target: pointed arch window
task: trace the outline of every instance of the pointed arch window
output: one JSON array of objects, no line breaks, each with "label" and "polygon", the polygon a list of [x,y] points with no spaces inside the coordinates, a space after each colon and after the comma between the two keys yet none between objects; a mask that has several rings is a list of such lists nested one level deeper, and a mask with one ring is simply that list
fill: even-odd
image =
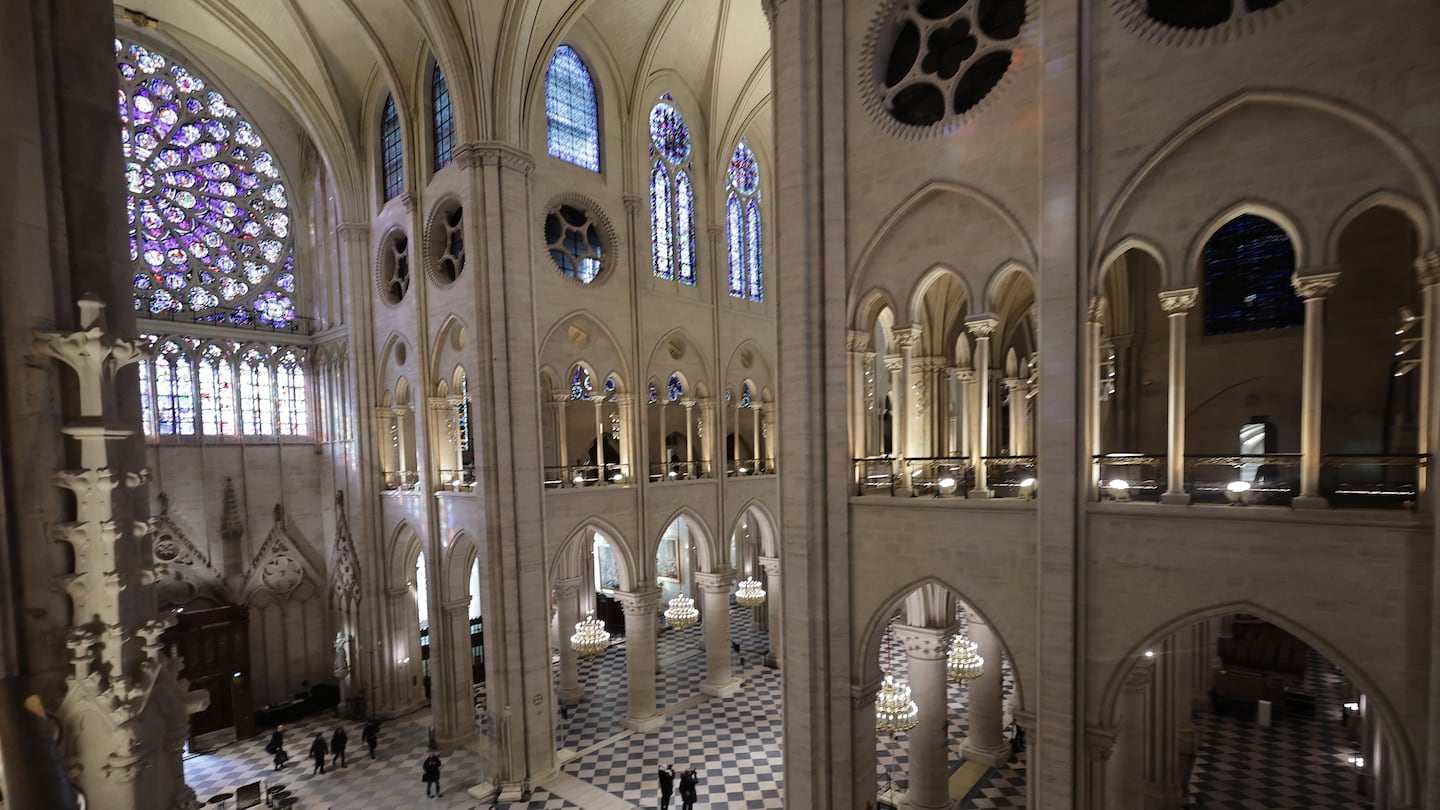
[{"label": "pointed arch window", "polygon": [[152,379],[151,362],[143,358],[138,364],[139,385],[144,435],[148,437],[156,436],[155,417],[155,412],[151,389]]},{"label": "pointed arch window", "polygon": [[1203,248],[1205,335],[1237,333],[1300,326],[1304,321],[1304,305],[1293,289],[1291,279],[1295,271],[1294,247],[1287,233],[1275,222],[1260,216],[1245,214],[1230,220],[1211,236]]},{"label": "pointed arch window", "polygon": [[669,378],[667,389],[668,399],[671,403],[680,401],[684,394],[684,385],[682,379],[678,374],[674,374]]},{"label": "pointed arch window", "polygon": [[267,356],[258,349],[250,349],[244,354],[239,370],[239,383],[241,426],[242,432],[247,435],[268,435],[274,433],[273,382]]},{"label": "pointed arch window", "polygon": [[590,400],[593,389],[593,379],[588,369],[583,365],[576,365],[571,376],[571,400]]},{"label": "pointed arch window", "polygon": [[387,95],[382,114],[381,127],[381,156],[384,199],[388,201],[400,195],[404,188],[403,143],[399,115],[392,95]]},{"label": "pointed arch window", "polygon": [[733,152],[727,172],[726,222],[727,226],[729,293],[732,297],[764,301],[763,265],[761,250],[761,218],[759,204],[759,177],[758,166],[753,153],[743,139]]},{"label": "pointed arch window", "polygon": [[649,118],[651,142],[649,153],[652,161],[650,196],[653,267],[655,276],[691,285],[696,284],[694,190],[691,175],[693,171],[691,136],[685,121],[666,93],[652,109]]},{"label": "pointed arch window", "polygon": [[598,107],[595,88],[590,72],[574,49],[567,45],[561,45],[553,55],[547,70],[545,82],[548,154],[594,172],[600,171]]},{"label": "pointed arch window", "polygon": [[306,375],[302,358],[294,350],[288,350],[280,356],[275,368],[278,412],[278,433],[283,436],[303,436],[308,434],[308,421],[306,395]]},{"label": "pointed arch window", "polygon": [[432,142],[434,158],[434,168],[437,172],[452,162],[455,143],[454,118],[447,83],[438,62],[433,65],[431,89],[432,129]]},{"label": "pointed arch window", "polygon": [[233,372],[229,359],[218,345],[209,345],[203,352],[198,369],[201,423],[203,434],[211,436],[235,436],[237,432]]},{"label": "pointed arch window", "polygon": [[468,454],[472,452],[471,442],[470,401],[468,390],[468,375],[461,371],[460,376],[460,383],[459,387],[461,399],[458,411],[458,440],[461,453]]},{"label": "pointed arch window", "polygon": [[155,361],[156,407],[159,435],[194,436],[196,429],[194,402],[194,380],[191,360],[177,342],[169,341],[161,346]]}]

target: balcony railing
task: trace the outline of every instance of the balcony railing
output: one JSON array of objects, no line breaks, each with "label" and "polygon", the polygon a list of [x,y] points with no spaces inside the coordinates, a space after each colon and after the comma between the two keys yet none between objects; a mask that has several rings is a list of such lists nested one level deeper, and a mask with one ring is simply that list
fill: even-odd
[{"label": "balcony railing", "polygon": [[459,492],[472,492],[476,483],[475,471],[473,467],[459,470],[440,469],[440,489]]},{"label": "balcony railing", "polygon": [[406,471],[388,471],[383,473],[383,485],[385,490],[390,491],[414,490],[419,485],[419,476],[417,471]]},{"label": "balcony railing", "polygon": [[[1191,503],[1289,506],[1301,490],[1301,453],[1275,453],[1269,454],[1185,455],[1183,490],[1190,495]],[[1381,509],[1414,508],[1428,457],[1422,454],[1327,454],[1322,457],[1318,488],[1331,507]],[[1158,501],[1167,488],[1165,456],[1121,453],[1093,457],[1097,470],[1097,493],[1100,500],[1131,501]]]},{"label": "balcony railing", "polygon": [[726,461],[725,473],[726,477],[765,476],[776,474],[775,459],[740,459]]},{"label": "balcony railing", "polygon": [[657,463],[650,463],[649,468],[649,476],[652,483],[674,482],[686,480],[707,479],[712,477],[711,462],[700,460],[690,462],[680,461]]},{"label": "balcony railing", "polygon": [[1026,498],[1033,497],[1037,488],[1036,469],[1036,456],[983,457],[982,461],[986,467],[987,483],[992,498],[1009,498],[1013,497]]},{"label": "balcony railing", "polygon": [[1093,457],[1098,474],[1098,499],[1103,500],[1141,501],[1158,502],[1167,485],[1165,456],[1136,453],[1113,453]]},{"label": "balcony railing", "polygon": [[616,463],[609,463],[602,465],[574,465],[544,468],[544,485],[546,489],[574,488],[623,485],[629,483],[629,466]]},{"label": "balcony railing", "polygon": [[[858,495],[889,495],[904,494],[905,472],[909,471],[910,496],[968,497],[975,486],[974,471],[969,457],[929,457],[919,458],[867,457],[854,459]],[[1036,458],[1032,456],[984,457],[990,494],[992,498],[1032,497],[1036,491],[1035,468]]]}]

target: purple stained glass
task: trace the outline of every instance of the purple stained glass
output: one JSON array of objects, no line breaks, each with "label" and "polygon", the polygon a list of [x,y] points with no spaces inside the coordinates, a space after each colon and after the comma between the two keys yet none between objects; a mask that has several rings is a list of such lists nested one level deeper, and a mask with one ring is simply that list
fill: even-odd
[{"label": "purple stained glass", "polygon": [[[191,313],[195,318],[214,320],[209,311],[222,304],[236,308],[222,319],[245,324],[257,317],[268,323],[287,323],[294,318],[294,274],[291,266],[284,287],[277,280],[281,264],[291,255],[292,221],[276,210],[288,208],[288,197],[278,167],[255,128],[220,93],[192,71],[145,47],[115,40],[120,86],[119,93],[131,226],[131,255],[137,266],[135,293],[151,313]],[[245,255],[245,282],[224,275],[238,269],[232,254]],[[247,238],[264,242],[259,250],[246,242]]]},{"label": "purple stained glass", "polygon": [[761,230],[761,220],[758,195],[747,204],[746,212],[748,297],[757,302],[764,300]]},{"label": "purple stained glass", "polygon": [[674,235],[671,223],[671,192],[669,176],[663,164],[657,161],[652,170],[650,191],[651,203],[651,228],[654,274],[659,278],[670,279],[674,277],[673,255]]},{"label": "purple stained glass", "polygon": [[672,105],[662,100],[653,107],[649,117],[649,126],[652,148],[668,162],[672,164],[681,163],[689,157],[691,149],[690,133],[684,119]]},{"label": "purple stained glass", "polygon": [[556,51],[547,69],[546,83],[547,149],[550,155],[595,172],[600,170],[600,161],[598,107],[594,85],[590,73],[577,53],[569,45],[561,45]]},{"label": "purple stained glass", "polygon": [[684,392],[684,388],[682,380],[678,375],[672,375],[669,379],[667,387],[667,393],[669,401],[674,402],[679,401],[683,396]]},{"label": "purple stained glass", "polygon": [[744,252],[745,246],[744,222],[741,203],[738,196],[732,191],[728,196],[726,206],[727,244],[729,294],[733,297],[744,297],[746,292],[746,273]]},{"label": "purple stained glass", "polygon": [[687,172],[682,171],[677,174],[675,186],[676,212],[676,273],[679,281],[692,285],[696,283],[694,193],[692,183]]},{"label": "purple stained glass", "polygon": [[753,153],[743,139],[735,148],[727,172],[727,185],[729,192],[727,203],[727,228],[730,246],[729,255],[730,295],[763,302],[763,268],[761,250],[761,217],[759,207],[759,169]]}]

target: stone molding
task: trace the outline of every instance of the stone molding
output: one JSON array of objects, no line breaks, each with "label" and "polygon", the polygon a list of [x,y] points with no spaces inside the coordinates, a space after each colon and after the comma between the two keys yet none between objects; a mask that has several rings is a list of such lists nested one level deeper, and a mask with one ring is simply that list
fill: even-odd
[{"label": "stone molding", "polygon": [[901,641],[908,657],[925,660],[943,659],[948,655],[951,638],[957,627],[941,628],[918,627],[896,623],[894,627],[895,636]]},{"label": "stone molding", "polygon": [[1422,289],[1434,286],[1440,285],[1440,250],[1429,250],[1417,256],[1414,264],[1417,276],[1417,282]]},{"label": "stone molding", "polygon": [[1086,744],[1087,752],[1091,761],[1106,762],[1113,752],[1117,739],[1117,730],[1112,728],[1091,727],[1086,729]]},{"label": "stone molding", "polygon": [[1331,270],[1327,272],[1309,272],[1302,274],[1298,272],[1292,276],[1291,282],[1297,295],[1303,299],[1324,299],[1339,281],[1340,272]]},{"label": "stone molding", "polygon": [[870,333],[860,330],[848,330],[847,335],[847,351],[857,352],[869,350],[872,338]]},{"label": "stone molding", "polygon": [[557,598],[562,599],[574,598],[578,593],[583,581],[583,577],[566,577],[553,580],[552,586]]},{"label": "stone molding", "polygon": [[1103,320],[1106,308],[1106,302],[1104,298],[1099,296],[1095,296],[1090,299],[1087,310],[1087,323],[1094,324],[1099,324]]},{"label": "stone molding", "polygon": [[990,314],[982,313],[965,319],[964,325],[967,330],[978,339],[990,338],[999,325],[999,319]]},{"label": "stone molding", "polygon": [[1177,288],[1160,291],[1157,295],[1162,309],[1167,315],[1182,315],[1194,307],[1197,302],[1199,291],[1198,287],[1190,287],[1188,288]]},{"label": "stone molding", "polygon": [[726,593],[735,583],[736,575],[733,569],[728,571],[710,572],[698,572],[693,575],[697,585],[704,593]]},{"label": "stone molding", "polygon": [[481,166],[496,166],[521,172],[527,176],[531,175],[535,167],[535,163],[530,154],[507,144],[492,141],[488,142],[477,142],[468,145],[474,149]]},{"label": "stone molding", "polygon": [[650,590],[637,592],[614,591],[615,597],[621,603],[624,614],[628,617],[632,616],[641,617],[648,616],[653,618],[658,614],[659,598],[662,591],[658,588]]},{"label": "stone molding", "polygon": [[901,349],[910,349],[919,343],[921,336],[921,328],[918,326],[912,326],[897,328],[891,331],[897,346]]}]

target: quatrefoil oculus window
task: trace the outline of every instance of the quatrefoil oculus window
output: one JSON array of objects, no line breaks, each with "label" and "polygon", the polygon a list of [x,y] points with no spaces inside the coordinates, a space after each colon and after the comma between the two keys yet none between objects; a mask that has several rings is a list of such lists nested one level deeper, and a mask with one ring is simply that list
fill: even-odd
[{"label": "quatrefoil oculus window", "polygon": [[960,119],[984,100],[1010,69],[1017,38],[1025,21],[1025,0],[906,0],[898,4],[882,26],[875,44],[874,63],[880,106],[900,124],[926,128]]},{"label": "quatrefoil oculus window", "polygon": [[601,226],[588,210],[571,203],[559,203],[552,208],[547,215],[544,226],[545,243],[554,264],[563,275],[588,285],[598,277],[603,268],[602,260],[604,248]]},{"label": "quatrefoil oculus window", "polygon": [[381,254],[381,291],[386,301],[391,304],[398,304],[403,300],[408,291],[411,282],[409,262],[408,239],[403,233],[396,233],[387,240]]}]

